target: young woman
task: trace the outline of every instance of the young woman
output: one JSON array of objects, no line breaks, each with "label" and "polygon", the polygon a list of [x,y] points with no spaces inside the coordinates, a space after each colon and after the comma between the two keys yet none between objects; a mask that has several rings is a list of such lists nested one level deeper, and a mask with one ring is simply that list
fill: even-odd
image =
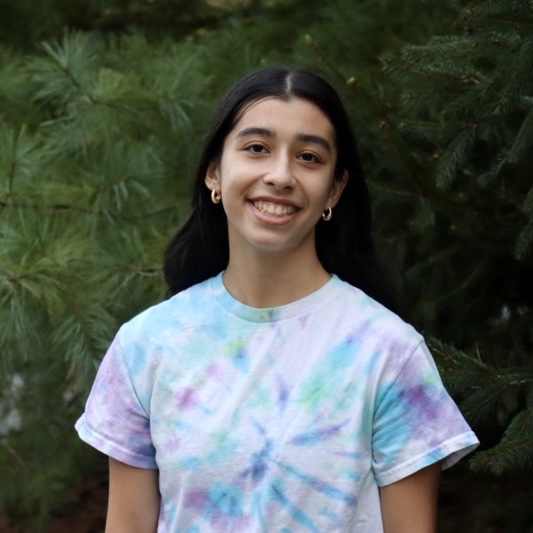
[{"label": "young woman", "polygon": [[225,96],[208,135],[197,172],[192,213],[166,250],[165,273],[173,297],[137,316],[121,328],[104,359],[77,429],[81,438],[111,457],[107,532],[286,532],[429,533],[434,531],[439,473],[473,449],[478,441],[447,394],[421,336],[392,312],[395,306],[375,260],[370,230],[370,203],[348,119],[336,92],[322,79],[304,70],[268,68],[245,77]]}]

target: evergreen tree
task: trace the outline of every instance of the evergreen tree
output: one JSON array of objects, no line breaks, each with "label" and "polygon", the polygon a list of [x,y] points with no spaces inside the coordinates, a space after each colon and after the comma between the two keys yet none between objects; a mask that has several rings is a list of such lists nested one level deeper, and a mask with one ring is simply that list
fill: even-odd
[{"label": "evergreen tree", "polygon": [[[7,516],[29,531],[45,528],[53,508],[68,499],[69,493],[98,456],[78,440],[73,429],[99,362],[120,323],[165,296],[160,266],[164,245],[186,215],[191,166],[213,104],[236,78],[261,64],[273,42],[289,52],[298,36],[290,31],[294,24],[308,25],[316,14],[302,9],[291,14],[291,1],[265,7],[254,5],[219,15],[220,28],[193,23],[195,31],[178,39],[173,31],[156,35],[152,28],[107,31],[89,18],[84,22],[99,32],[65,31],[63,35],[47,40],[30,53],[24,51],[28,43],[0,49],[0,344],[2,371],[0,375],[0,516]],[[12,6],[33,19],[27,3]],[[82,4],[81,12],[92,6],[97,9],[99,2]],[[59,20],[68,20],[68,13],[53,12]]]},{"label": "evergreen tree", "polygon": [[[531,168],[533,149],[533,7],[530,2],[489,0],[468,5],[462,13],[460,29],[453,34],[435,37],[425,44],[404,46],[401,54],[384,60],[386,72],[396,80],[402,97],[396,108],[396,126],[408,140],[410,150],[404,172],[381,174],[375,184],[379,192],[382,233],[389,240],[405,283],[402,291],[410,297],[414,321],[439,340],[432,341],[432,348],[452,393],[464,399],[462,406],[467,417],[476,424],[484,445],[471,461],[472,468],[497,474],[519,472],[530,477],[533,460],[533,293],[533,182]],[[513,521],[506,526],[506,531],[525,531],[533,527],[533,515],[529,503],[533,495],[531,491],[525,495],[519,512],[514,510]]]},{"label": "evergreen tree", "polygon": [[[474,465],[487,465],[494,471],[525,465],[528,456],[531,373],[526,356],[531,352],[531,285],[526,274],[530,269],[533,201],[527,169],[531,139],[531,81],[522,65],[531,64],[531,14],[528,2],[514,2],[510,15],[500,0],[469,8],[457,28],[457,7],[452,0],[433,2],[317,0],[80,1],[47,0],[36,7],[27,0],[5,6],[10,15],[0,21],[0,200],[0,513],[31,532],[46,527],[51,513],[96,463],[98,455],[77,439],[73,429],[100,360],[120,323],[166,296],[161,273],[162,249],[188,211],[188,192],[197,148],[213,107],[227,87],[248,70],[270,62],[298,63],[323,72],[343,93],[360,140],[360,148],[377,205],[378,240],[407,301],[406,316],[437,339],[432,344],[453,392],[465,397],[465,409],[474,421],[494,408],[506,435],[499,445],[478,455]],[[410,43],[399,56],[389,55],[384,72],[377,58]],[[426,42],[431,34],[451,34]],[[464,353],[481,354],[481,361]],[[15,30],[25,24],[24,36]]]},{"label": "evergreen tree", "polygon": [[80,0],[74,2],[67,0],[19,0],[15,2],[8,0],[0,0],[0,41],[19,48],[32,50],[39,41],[56,38],[65,29],[97,32],[103,35],[117,35],[127,33],[135,27],[142,27],[145,35],[156,38],[162,35],[173,36],[180,39],[197,31],[201,31],[218,26],[228,13],[236,9],[251,9],[258,1],[224,0]]},{"label": "evergreen tree", "polygon": [[72,434],[72,426],[99,361],[120,322],[164,295],[159,259],[170,227],[177,225],[187,208],[170,200],[184,196],[185,171],[191,151],[184,139],[195,138],[197,124],[191,120],[190,108],[206,106],[201,96],[207,77],[185,75],[195,69],[195,56],[187,46],[178,47],[168,41],[148,48],[146,40],[137,35],[106,45],[90,35],[68,34],[60,40],[43,44],[42,53],[25,61],[23,68],[12,74],[19,85],[29,87],[32,103],[22,114],[34,117],[33,123],[18,123],[15,117],[8,121],[9,94],[3,93],[4,120],[0,125],[0,173],[2,177],[0,247],[2,384],[4,424],[2,430],[5,446],[0,446],[1,462],[4,467],[1,504],[6,512],[13,508],[28,515],[36,525],[63,496],[79,472],[75,467],[83,451]]}]

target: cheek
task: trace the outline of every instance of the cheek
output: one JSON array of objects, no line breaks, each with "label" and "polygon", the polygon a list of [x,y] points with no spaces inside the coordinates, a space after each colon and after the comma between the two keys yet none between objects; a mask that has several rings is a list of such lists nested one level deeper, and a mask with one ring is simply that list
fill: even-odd
[{"label": "cheek", "polygon": [[221,191],[227,195],[234,195],[238,193],[238,181],[231,175],[225,174],[221,180]]},{"label": "cheek", "polygon": [[322,187],[319,192],[318,190],[316,196],[320,198],[321,200],[325,201],[329,199],[331,197],[335,190],[335,184],[333,180],[333,178],[329,178],[327,187]]},{"label": "cheek", "polygon": [[232,194],[238,194],[243,193],[244,190],[254,182],[254,175],[248,167],[244,164],[235,164],[228,168],[224,169],[221,173],[221,184],[222,190],[225,190]]}]

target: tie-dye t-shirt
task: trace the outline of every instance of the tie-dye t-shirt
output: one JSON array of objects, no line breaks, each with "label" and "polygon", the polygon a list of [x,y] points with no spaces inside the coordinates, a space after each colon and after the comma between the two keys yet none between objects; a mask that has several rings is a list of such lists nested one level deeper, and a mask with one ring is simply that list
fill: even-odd
[{"label": "tie-dye t-shirt", "polygon": [[184,291],[140,314],[121,328],[102,363],[82,417],[76,426],[81,438],[108,455],[132,466],[159,470],[161,505],[158,532],[184,533],[263,532],[273,533],[324,532],[379,533],[382,529],[378,487],[393,483],[441,459],[449,467],[476,446],[478,441],[447,394],[421,336],[414,329],[360,291],[334,276],[326,285],[305,298],[277,308],[253,309],[233,299],[225,288],[220,275]]}]

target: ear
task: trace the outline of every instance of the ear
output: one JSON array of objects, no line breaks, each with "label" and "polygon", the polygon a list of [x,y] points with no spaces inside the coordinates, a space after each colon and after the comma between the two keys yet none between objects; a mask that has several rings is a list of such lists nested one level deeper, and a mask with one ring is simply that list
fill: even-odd
[{"label": "ear", "polygon": [[208,189],[213,190],[220,190],[220,174],[219,170],[218,163],[214,162],[211,162],[208,167],[205,178],[205,183]]},{"label": "ear", "polygon": [[348,174],[347,170],[344,170],[340,179],[335,178],[331,187],[326,204],[326,207],[335,207],[341,197],[343,191],[347,183],[348,179]]}]

